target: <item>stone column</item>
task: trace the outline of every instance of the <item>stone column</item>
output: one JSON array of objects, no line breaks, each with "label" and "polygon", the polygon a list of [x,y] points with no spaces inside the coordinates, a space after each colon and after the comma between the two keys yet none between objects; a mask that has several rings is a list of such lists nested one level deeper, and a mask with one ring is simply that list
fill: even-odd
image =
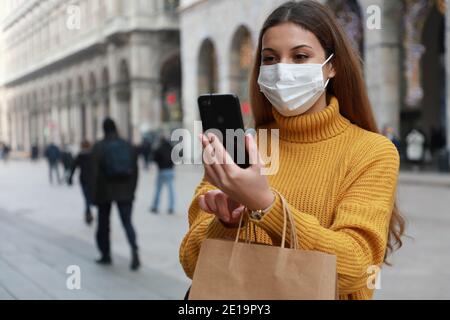
[{"label": "stone column", "polygon": [[45,106],[43,106],[42,115],[42,128],[43,144],[45,145],[49,144],[49,143],[51,140],[50,132],[48,128],[49,116],[50,113],[47,107]]},{"label": "stone column", "polygon": [[25,111],[22,107],[19,113],[19,145],[22,151],[23,149],[24,151],[25,143]]},{"label": "stone column", "polygon": [[[401,12],[402,9],[400,1],[384,0],[359,0],[363,12],[365,16],[364,23],[364,37],[365,75],[368,92],[378,126],[380,131],[384,125],[391,125],[398,134],[400,127],[400,112],[401,108],[400,87],[400,73],[402,60],[400,58],[400,52],[401,42],[400,34],[402,17]],[[372,17],[373,11],[367,12],[370,5],[381,9],[381,29],[369,29],[367,24],[368,18]]]},{"label": "stone column", "polygon": [[103,135],[103,132],[102,125],[105,118],[110,116],[109,113],[109,89],[106,90],[102,89],[99,96],[98,100],[97,113],[97,134],[96,139],[100,139]]},{"label": "stone column", "polygon": [[58,128],[58,133],[59,139],[61,143],[67,143],[66,138],[64,132],[65,131],[64,126],[63,109],[62,102],[59,100],[58,100],[55,107],[56,109],[56,120]]},{"label": "stone column", "polygon": [[[217,61],[218,83],[218,92],[223,93],[230,92],[231,88],[230,77],[230,54],[228,44],[222,41],[223,42],[217,43],[216,56]],[[232,93],[237,94],[237,91]]]},{"label": "stone column", "polygon": [[[181,50],[182,88],[183,127],[190,132],[190,139],[183,139],[183,158],[189,161],[193,161],[197,162],[201,157],[200,151],[201,147],[194,149],[194,144],[197,138],[195,135],[194,128],[195,122],[200,120],[197,103],[197,99],[199,91],[198,84],[198,70],[199,66],[198,55],[198,50],[200,50],[201,42],[197,43],[196,41],[181,41]],[[181,33],[187,33],[181,36],[182,39],[192,39],[189,36],[189,30],[181,28]],[[184,22],[179,25],[183,26]]]},{"label": "stone column", "polygon": [[44,141],[44,110],[43,110],[39,107],[37,115],[38,120],[37,121],[37,131],[38,141],[39,145],[42,150],[45,146]]},{"label": "stone column", "polygon": [[82,138],[82,117],[81,106],[82,102],[80,98],[78,97],[77,97],[71,106],[71,123],[72,140],[74,144],[78,146],[80,143]]},{"label": "stone column", "polygon": [[35,109],[33,118],[34,118],[33,122],[34,138],[34,143],[38,145],[38,146],[40,145],[39,134],[39,114],[37,110],[38,109]]},{"label": "stone column", "polygon": [[28,110],[28,129],[29,141],[30,149],[34,142],[34,138],[35,140],[34,133],[34,116],[33,111],[30,107]]},{"label": "stone column", "polygon": [[23,111],[21,106],[17,113],[17,148],[21,150],[23,149]]},{"label": "stone column", "polygon": [[[450,4],[447,0],[446,12],[445,16],[446,22],[445,31],[446,57],[445,55],[446,77],[446,118],[447,140],[446,138],[447,145],[447,149],[450,153]],[[450,164],[450,158],[449,160],[449,166]]]},{"label": "stone column", "polygon": [[102,134],[102,125],[103,121],[106,117],[106,106],[105,108],[106,103],[106,99],[103,98],[105,97],[99,97],[99,102],[96,108],[96,125],[95,140],[97,140],[101,138]]},{"label": "stone column", "polygon": [[67,143],[72,143],[71,136],[71,111],[70,102],[68,99],[65,104],[63,109],[64,125],[64,131],[65,139]]},{"label": "stone column", "polygon": [[64,142],[65,143],[69,143],[68,129],[67,116],[67,109],[65,105],[63,104],[60,105],[59,116],[60,132],[61,138]]},{"label": "stone column", "polygon": [[[197,88],[198,78],[198,62],[194,54],[184,52],[184,49],[181,52],[182,57],[181,58],[183,62],[182,65],[182,71],[183,75],[182,80],[182,95],[183,117],[184,127],[189,128],[193,125],[194,121],[199,119],[198,109],[196,104],[198,92],[198,86]],[[184,45],[182,49],[183,48],[188,45]]]},{"label": "stone column", "polygon": [[60,145],[62,141],[61,142],[60,128],[60,124],[58,120],[58,112],[57,108],[58,108],[56,103],[52,101],[50,101],[49,116],[48,125],[49,123],[49,128],[50,138],[55,144]]},{"label": "stone column", "polygon": [[17,118],[17,111],[15,110],[14,109],[11,113],[11,123],[12,121],[11,130],[11,148],[13,149],[17,149],[18,144],[17,129],[18,131]]},{"label": "stone column", "polygon": [[30,111],[27,109],[25,109],[23,113],[23,147],[25,151],[29,152],[31,147],[30,127]]},{"label": "stone column", "polygon": [[129,137],[129,134],[131,130],[131,128],[129,127],[131,119],[130,118],[131,114],[130,113],[130,101],[127,99],[118,99],[117,103],[119,115],[116,121],[116,123],[120,136],[127,140],[133,137]]},{"label": "stone column", "polygon": [[94,116],[94,108],[92,99],[88,98],[90,99],[86,99],[85,108],[85,118],[83,119],[85,123],[86,129],[86,136],[82,138],[84,138],[88,140],[91,140],[94,134],[93,132],[94,130],[93,120]]},{"label": "stone column", "polygon": [[107,93],[109,97],[110,111],[109,115],[113,120],[118,121],[120,117],[120,110],[117,95],[117,84],[119,81],[119,63],[116,58],[116,50],[115,45],[111,43],[107,45],[107,55],[109,78],[109,89]]},{"label": "stone column", "polygon": [[38,123],[36,109],[35,111],[34,106],[31,112],[31,142],[33,145],[38,143]]},{"label": "stone column", "polygon": [[99,106],[100,94],[100,90],[95,87],[91,91],[89,97],[90,112],[88,120],[89,122],[90,131],[88,136],[88,140],[91,142],[95,141],[95,139],[97,139],[98,130],[99,126]]},{"label": "stone column", "polygon": [[142,131],[154,130],[160,127],[161,123],[161,92],[159,75],[161,66],[161,55],[163,54],[158,43],[159,37],[155,34],[132,34],[130,41],[130,57],[131,99],[131,121],[133,128],[133,143],[140,143]]},{"label": "stone column", "polygon": [[133,80],[131,87],[131,113],[132,117],[131,121],[133,128],[133,142],[138,143],[140,142],[142,134],[150,130],[155,130],[159,128],[161,124],[161,107],[160,86],[156,79],[148,79],[144,80]]},{"label": "stone column", "polygon": [[[86,120],[88,119],[88,105],[87,103],[83,98],[79,103],[77,107],[78,110],[77,114],[77,118],[79,122],[79,126],[75,127],[79,130],[76,143],[78,145],[80,144],[82,140],[88,137],[88,124]],[[84,111],[83,113],[83,109],[84,107]]]}]

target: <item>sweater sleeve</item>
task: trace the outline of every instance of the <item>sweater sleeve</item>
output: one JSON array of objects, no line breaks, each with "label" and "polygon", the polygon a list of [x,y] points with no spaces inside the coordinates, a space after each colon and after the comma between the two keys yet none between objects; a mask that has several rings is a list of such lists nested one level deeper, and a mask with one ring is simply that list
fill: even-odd
[{"label": "sweater sleeve", "polygon": [[234,239],[237,233],[237,228],[226,228],[215,216],[204,211],[199,207],[198,200],[199,196],[204,194],[208,191],[216,189],[215,187],[203,179],[196,189],[195,194],[189,208],[188,213],[189,229],[181,244],[179,254],[180,261],[187,276],[192,279],[194,272],[202,241],[207,238]]},{"label": "sweater sleeve", "polygon": [[[321,226],[315,216],[299,210],[288,204],[294,217],[299,249],[314,250],[332,254],[337,256],[337,266],[339,294],[351,294],[367,286],[368,272],[368,267],[372,265],[379,265],[383,264],[387,244],[390,219],[394,205],[399,166],[399,155],[394,145],[387,139],[369,152],[365,151],[360,154],[354,167],[347,176],[346,182],[335,210],[333,224],[328,228]],[[277,195],[274,204],[269,212],[265,214],[263,218],[255,223],[273,237],[280,239],[283,222],[283,207],[279,196]],[[291,238],[287,237],[287,241]]]}]

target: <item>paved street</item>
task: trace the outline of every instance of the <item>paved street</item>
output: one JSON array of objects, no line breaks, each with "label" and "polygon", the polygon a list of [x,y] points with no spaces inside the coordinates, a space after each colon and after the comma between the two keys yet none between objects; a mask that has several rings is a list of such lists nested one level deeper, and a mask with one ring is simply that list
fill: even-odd
[{"label": "paved street", "polygon": [[[93,262],[98,254],[94,240],[94,227],[85,226],[83,219],[83,204],[79,185],[69,186],[52,186],[48,183],[46,163],[42,162],[32,164],[25,161],[17,161],[6,164],[0,163],[0,298],[17,298],[21,299],[34,298],[44,299],[48,298],[77,299],[87,298],[108,299],[182,299],[189,284],[178,261],[178,248],[187,227],[185,212],[190,200],[194,188],[201,176],[200,168],[192,168],[180,171],[176,179],[177,203],[177,213],[171,217],[163,211],[166,207],[166,193],[163,191],[160,215],[150,214],[149,209],[153,194],[154,166],[147,172],[141,171],[133,218],[137,231],[143,267],[138,273],[129,272],[129,248],[116,210],[112,216],[112,244],[114,265],[110,267],[100,267]],[[81,269],[81,290],[67,290],[66,285],[66,268],[70,265],[78,265]]]},{"label": "paved street", "polygon": [[[450,299],[450,240],[450,187],[439,186],[435,181],[443,179],[426,179],[416,178],[415,184],[411,178],[414,175],[408,174],[407,180],[404,176],[399,187],[399,206],[407,221],[407,228],[406,232],[409,237],[404,239],[404,246],[389,260],[393,263],[393,267],[385,267],[381,272],[381,289],[376,292],[376,297],[382,299]],[[423,180],[432,184],[427,186]],[[447,176],[447,185],[450,180]]]},{"label": "paved street", "polygon": [[[152,215],[148,211],[153,192],[154,168],[141,174],[134,214],[142,258],[143,267],[137,274],[129,271],[129,249],[117,215],[113,215],[112,239],[114,265],[110,267],[101,267],[92,262],[98,256],[94,241],[94,227],[89,227],[84,224],[82,212],[83,205],[79,186],[52,186],[48,184],[46,163],[42,162],[13,161],[6,164],[0,162],[0,299],[177,299],[182,298],[189,284],[178,261],[178,248],[187,227],[186,213],[194,188],[201,176],[201,168],[192,166],[178,167],[176,180],[177,202],[176,214],[172,217],[166,214]],[[443,183],[439,184],[418,183],[422,180],[416,175],[403,176],[399,192],[400,207],[408,219],[408,233],[415,240],[405,239],[405,246],[391,259],[395,267],[385,267],[381,274],[381,289],[376,292],[377,299],[450,299],[450,209],[450,188]],[[66,270],[71,264],[81,267],[81,290],[69,290],[66,286],[67,275]],[[162,209],[166,207],[165,194],[163,193]]]}]

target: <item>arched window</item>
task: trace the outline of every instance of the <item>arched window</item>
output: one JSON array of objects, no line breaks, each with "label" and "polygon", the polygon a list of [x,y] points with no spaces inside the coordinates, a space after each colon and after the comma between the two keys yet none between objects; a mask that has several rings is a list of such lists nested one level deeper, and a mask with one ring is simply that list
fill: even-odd
[{"label": "arched window", "polygon": [[230,90],[239,97],[241,103],[241,107],[244,120],[244,124],[249,124],[252,118],[251,113],[251,109],[249,101],[249,81],[248,81],[253,62],[253,49],[250,32],[246,27],[242,26],[236,30],[232,39],[230,59]]},{"label": "arched window", "polygon": [[207,39],[203,41],[201,46],[198,58],[198,94],[212,93],[217,92],[218,88],[217,83],[218,78],[217,67],[217,62],[216,53],[214,45],[211,40]]}]

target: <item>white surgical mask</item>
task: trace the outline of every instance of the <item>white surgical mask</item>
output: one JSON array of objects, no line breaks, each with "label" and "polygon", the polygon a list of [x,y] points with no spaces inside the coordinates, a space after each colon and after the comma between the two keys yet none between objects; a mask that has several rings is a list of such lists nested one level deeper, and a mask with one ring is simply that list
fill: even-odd
[{"label": "white surgical mask", "polygon": [[261,90],[278,112],[287,117],[299,115],[305,112],[313,106],[325,90],[328,83],[329,79],[325,82],[322,67],[327,64],[334,54],[331,54],[329,58],[322,64],[288,64],[280,63],[272,65],[261,66],[258,81]]}]

